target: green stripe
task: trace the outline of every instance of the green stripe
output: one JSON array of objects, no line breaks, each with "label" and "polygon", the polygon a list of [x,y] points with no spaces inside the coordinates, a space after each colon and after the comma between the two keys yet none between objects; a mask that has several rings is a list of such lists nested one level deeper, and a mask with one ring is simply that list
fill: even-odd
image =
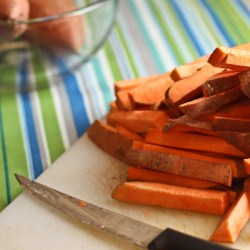
[{"label": "green stripe", "polygon": [[[0,211],[6,206],[7,206],[8,202],[6,185],[6,178],[4,162],[3,157],[3,152],[2,143],[0,143]],[[2,137],[1,132],[0,134],[0,142],[1,142],[3,138]]]},{"label": "green stripe", "polygon": [[118,63],[112,47],[111,48],[111,44],[108,42],[106,42],[103,48],[107,58],[108,58],[109,64],[113,77],[113,78],[115,81],[122,80],[123,78],[122,73],[119,67],[119,65]]},{"label": "green stripe", "polygon": [[[178,16],[175,11],[172,7],[172,5],[167,3],[166,1],[163,1],[164,6],[164,10],[166,10],[166,14],[169,15],[172,20],[175,24],[175,28],[176,32],[178,32],[181,39],[181,41],[183,44],[187,49],[191,55],[193,59],[196,59],[199,55],[196,50],[194,45],[190,39],[187,35],[185,29],[184,29],[182,24],[179,19]],[[182,42],[185,41],[185,43]]]},{"label": "green stripe", "polygon": [[126,41],[126,37],[124,35],[119,23],[117,21],[115,28],[115,29],[117,33],[121,43],[126,53],[127,58],[128,60],[128,64],[130,67],[132,71],[133,75],[133,77],[139,77],[140,74],[139,73],[133,58],[133,54],[130,50],[128,46],[128,42]]},{"label": "green stripe", "polygon": [[[213,24],[210,20],[210,19],[205,16],[207,16],[207,13],[204,8],[202,8],[200,1],[192,0],[193,1],[192,6],[196,8],[196,12],[199,13],[202,19],[202,20],[207,27],[209,31],[209,35],[212,36],[214,41],[215,41],[216,45],[222,45],[222,41],[221,38],[223,37],[219,36],[219,35]],[[206,18],[202,18],[202,17],[206,17]]]},{"label": "green stripe", "polygon": [[212,6],[212,7],[220,19],[224,26],[227,31],[233,39],[235,42],[237,44],[245,42],[249,42],[249,35],[250,29],[249,24],[245,22],[241,15],[236,10],[232,4],[229,0],[219,0],[221,1],[215,0],[211,0],[207,2]]},{"label": "green stripe", "polygon": [[[23,139],[22,135],[22,131],[19,114],[17,97],[16,93],[12,90],[14,92],[1,93],[1,110],[3,130],[4,136],[4,140],[6,151],[6,161],[8,169],[9,179],[11,188],[10,193],[11,199],[13,199],[21,192],[21,188],[14,176],[16,172],[24,176],[28,176],[27,162]],[[6,82],[12,83],[12,88],[16,80],[16,71],[15,67],[9,67],[3,72],[1,72],[1,81]],[[1,153],[3,149],[1,146]],[[3,157],[1,154],[1,158]]]},{"label": "green stripe", "polygon": [[27,161],[25,153],[23,137],[22,136],[20,121],[20,118],[18,114],[18,110],[17,105],[18,105],[16,97],[14,94],[6,94],[1,96],[2,106],[2,112],[3,124],[5,140],[6,152],[8,164],[8,168],[10,184],[11,188],[11,198],[14,199],[21,190],[20,186],[16,180],[14,174],[18,173],[24,176],[28,176]]},{"label": "green stripe", "polygon": [[57,159],[64,151],[64,147],[62,137],[60,131],[60,129],[57,118],[54,104],[52,96],[50,90],[48,81],[43,63],[40,57],[35,53],[33,59],[33,64],[35,75],[36,82],[38,86],[44,86],[38,93],[41,109],[44,126],[45,130],[47,143],[49,151],[51,162]]}]

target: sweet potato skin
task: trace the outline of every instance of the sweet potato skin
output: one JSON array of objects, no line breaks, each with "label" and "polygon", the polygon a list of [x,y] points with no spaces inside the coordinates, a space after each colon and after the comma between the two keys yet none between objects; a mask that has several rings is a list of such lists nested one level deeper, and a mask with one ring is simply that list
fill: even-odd
[{"label": "sweet potato skin", "polygon": [[[65,18],[54,21],[31,25],[29,29],[26,33],[27,38],[32,41],[47,49],[54,50],[56,49],[61,50],[70,50],[76,52],[80,52],[83,43],[84,37],[84,31],[83,22],[81,17],[72,17],[68,18]],[[41,0],[43,1],[35,0],[29,0],[30,8],[30,18],[44,17],[45,16],[54,15],[68,11],[73,10],[77,8],[73,1],[74,0],[66,0],[62,1],[54,0]]]},{"label": "sweet potato skin", "polygon": [[[1,0],[0,15],[0,20],[13,20],[11,21],[20,20],[26,20],[29,18],[29,14],[30,8],[28,0]],[[23,24],[22,25],[18,24],[14,24],[11,26],[6,27],[0,25],[0,40],[5,39],[6,41],[11,39],[16,38],[23,34],[27,28],[27,25]]]}]

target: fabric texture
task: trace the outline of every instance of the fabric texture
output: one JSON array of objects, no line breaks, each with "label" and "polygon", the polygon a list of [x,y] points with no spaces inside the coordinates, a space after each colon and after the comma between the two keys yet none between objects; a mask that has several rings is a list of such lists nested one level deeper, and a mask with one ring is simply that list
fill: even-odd
[{"label": "fabric texture", "polygon": [[113,88],[115,80],[128,79],[166,72],[177,66],[212,52],[219,45],[232,46],[243,43],[250,42],[250,0],[120,0],[116,23],[112,31],[104,45],[89,62],[74,70],[70,70],[69,74],[60,76],[56,79],[49,74],[51,61],[57,65],[59,71],[67,68],[67,63],[53,58],[44,58],[34,55],[30,61],[29,57],[21,63],[18,73],[11,69],[5,72],[1,72],[1,84],[8,79],[24,87],[32,78],[36,85],[41,87],[37,91],[23,92],[1,92],[0,99],[0,211],[6,206],[20,193],[21,189],[14,176],[16,172],[22,175],[35,179],[45,170],[82,135],[94,120],[104,117],[109,109],[109,103],[115,98]]}]

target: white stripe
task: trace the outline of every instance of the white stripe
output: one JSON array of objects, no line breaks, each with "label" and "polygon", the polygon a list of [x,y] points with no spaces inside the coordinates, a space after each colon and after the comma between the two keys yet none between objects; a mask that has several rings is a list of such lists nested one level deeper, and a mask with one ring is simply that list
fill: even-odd
[{"label": "white stripe", "polygon": [[142,1],[134,1],[135,4],[140,11],[142,17],[141,17],[146,26],[148,31],[151,33],[151,37],[160,57],[163,64],[166,69],[167,70],[168,70],[175,67],[177,63],[173,57],[171,51],[167,45],[166,39],[160,31],[158,26],[155,21],[155,18],[151,13],[148,6]]},{"label": "white stripe", "polygon": [[93,105],[98,105],[99,117],[102,117],[105,113],[106,115],[105,101],[104,97],[100,88],[98,84],[98,81],[96,75],[99,72],[95,72],[95,71],[92,64],[89,61],[84,67],[84,75],[86,76],[89,89],[90,89],[90,95],[92,95],[93,99]]},{"label": "white stripe", "polygon": [[138,71],[140,76],[142,76],[146,75],[146,72],[144,64],[141,57],[140,58],[140,53],[138,53],[139,49],[135,47],[136,43],[133,38],[133,34],[130,33],[126,23],[123,17],[122,19],[120,14],[117,21],[120,23],[121,29],[122,29],[124,34],[124,38],[126,41],[126,43],[130,50],[130,52],[136,65],[137,71]]},{"label": "white stripe", "polygon": [[[31,107],[34,119],[34,123],[37,136],[38,145],[39,145],[41,159],[42,161],[42,165],[43,169],[45,169],[51,165],[51,161],[49,152],[45,129],[43,121],[42,114],[39,97],[37,91],[33,91],[29,93],[30,99]],[[28,72],[30,72],[29,77],[30,75],[30,81],[35,83],[35,78],[34,74],[32,74],[34,71],[33,67],[32,60],[28,60]]]},{"label": "white stripe", "polygon": [[[68,149],[71,145],[69,135],[66,127],[65,114],[62,103],[63,101],[65,104],[65,100],[61,99],[63,98],[59,89],[64,89],[62,85],[63,85],[62,81],[60,80],[58,75],[60,74],[58,70],[48,57],[44,58],[45,62],[44,64],[46,68],[47,77],[50,88],[55,109],[56,116],[57,118],[58,124],[62,138],[64,149]],[[52,74],[48,74],[51,70],[52,68],[55,72]]]},{"label": "white stripe", "polygon": [[174,14],[175,13],[170,13],[169,9],[162,6],[164,5],[160,3],[165,3],[167,6],[167,3],[165,2],[155,1],[155,4],[157,4],[158,9],[161,13],[161,17],[162,17],[169,30],[169,32],[173,37],[174,38],[173,40],[178,44],[178,48],[181,52],[183,57],[186,62],[190,61],[194,59],[192,54],[188,48],[187,43],[183,43],[183,37],[182,37],[179,29],[172,17]]}]

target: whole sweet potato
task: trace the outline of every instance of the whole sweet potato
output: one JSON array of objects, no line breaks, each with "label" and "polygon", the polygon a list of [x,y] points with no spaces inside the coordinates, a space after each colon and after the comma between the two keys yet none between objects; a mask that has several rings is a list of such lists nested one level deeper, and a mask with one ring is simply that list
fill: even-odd
[{"label": "whole sweet potato", "polygon": [[0,42],[11,40],[11,39],[19,37],[25,31],[27,27],[25,24],[16,24],[15,21],[20,20],[27,20],[29,16],[29,4],[28,0],[1,0],[0,3],[0,20],[2,21],[6,21],[10,24],[8,25],[4,24],[0,24]]},{"label": "whole sweet potato", "polygon": [[[79,52],[82,46],[83,42],[83,20],[81,16],[71,17],[58,19],[53,21],[44,22],[37,24],[32,24],[29,28],[26,33],[29,40],[39,45],[48,49],[70,50],[75,52]],[[49,16],[58,14],[76,9],[77,7],[73,1],[74,0],[28,0],[30,4],[30,19],[35,18]]]}]

